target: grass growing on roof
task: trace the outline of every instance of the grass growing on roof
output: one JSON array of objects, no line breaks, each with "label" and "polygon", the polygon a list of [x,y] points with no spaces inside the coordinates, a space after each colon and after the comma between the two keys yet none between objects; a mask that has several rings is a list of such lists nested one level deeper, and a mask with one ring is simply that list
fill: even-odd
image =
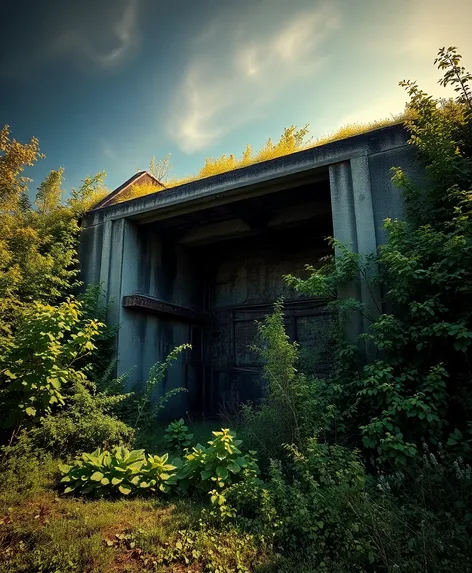
[{"label": "grass growing on roof", "polygon": [[[279,141],[275,144],[270,137],[260,150],[255,152],[252,147],[248,144],[240,157],[230,154],[224,154],[217,158],[206,158],[204,165],[197,174],[179,178],[169,179],[165,185],[166,189],[176,187],[194,181],[228,172],[255,164],[291,154],[295,152],[320,146],[339,140],[344,139],[403,122],[407,117],[406,112],[386,119],[363,123],[352,123],[341,127],[329,135],[320,138],[316,140],[311,139],[306,140],[308,133],[308,125],[300,129],[294,126],[285,129]],[[164,190],[150,184],[134,185],[116,197],[111,204],[116,204]]]}]

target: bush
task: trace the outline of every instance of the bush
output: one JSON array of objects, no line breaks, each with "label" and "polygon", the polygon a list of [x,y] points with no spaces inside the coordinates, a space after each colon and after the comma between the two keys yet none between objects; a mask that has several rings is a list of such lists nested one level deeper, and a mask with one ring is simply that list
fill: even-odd
[{"label": "bush", "polygon": [[116,447],[111,451],[98,449],[91,454],[84,453],[73,465],[60,465],[62,476],[61,483],[66,485],[64,492],[98,496],[129,495],[148,492],[156,493],[161,492],[168,493],[173,485],[178,485],[180,492],[200,492],[209,493],[212,504],[218,507],[221,515],[233,518],[235,511],[226,504],[225,491],[232,484],[255,479],[259,471],[253,451],[243,454],[239,448],[241,441],[235,439],[235,434],[226,429],[217,432],[213,432],[215,438],[209,441],[206,448],[199,444],[184,455],[182,459],[177,458],[169,463],[168,453],[161,456],[145,454],[144,450],[129,451],[126,447]]},{"label": "bush", "polygon": [[144,450],[138,450],[130,451],[122,446],[110,451],[102,451],[98,449],[91,454],[82,453],[82,459],[78,459],[74,465],[60,465],[62,475],[61,483],[66,485],[64,492],[69,493],[90,494],[94,496],[129,495],[148,490],[154,493],[158,491],[168,492],[171,484],[175,484],[175,473],[176,467],[167,463],[168,455],[158,456],[146,456]]},{"label": "bush", "polygon": [[185,424],[184,420],[182,418],[170,423],[165,430],[165,440],[170,450],[180,454],[190,446],[192,442],[193,434],[189,433],[188,428]]},{"label": "bush", "polygon": [[[330,378],[322,379],[304,374],[299,368],[301,363],[300,348],[296,342],[291,342],[285,330],[283,304],[281,300],[275,304],[274,312],[259,324],[260,346],[256,349],[264,361],[264,377],[266,384],[263,398],[258,404],[251,406],[243,406],[244,431],[246,439],[257,451],[267,467],[270,459],[284,457],[284,444],[296,444],[298,448],[303,449],[305,441],[322,433],[323,438],[335,440],[345,439],[347,427],[346,422],[355,406],[355,401],[350,403],[346,398],[346,387],[339,379],[339,370],[335,370]],[[345,345],[340,351],[347,353]]]},{"label": "bush", "polygon": [[208,490],[212,490],[216,487],[222,489],[251,473],[259,473],[257,462],[254,457],[255,452],[251,451],[244,455],[238,447],[242,444],[242,440],[236,440],[236,434],[227,429],[220,430],[212,432],[215,438],[209,441],[206,448],[199,444],[184,456],[183,465],[178,474],[180,487],[186,489],[192,484],[197,484]]},{"label": "bush", "polygon": [[[75,404],[58,414],[45,417],[37,427],[31,429],[29,433],[31,441],[38,447],[55,455],[64,457],[100,447],[109,447],[122,444],[130,446],[134,438],[134,430],[123,422],[103,412],[99,406],[95,403],[93,408],[89,410],[82,408],[82,404]],[[95,398],[91,395],[91,401]]]},{"label": "bush", "polygon": [[[469,84],[472,78],[460,64],[461,58],[455,48],[441,49],[435,62],[444,73],[442,85],[452,84],[459,96],[455,100],[436,100],[419,89],[415,82],[402,82],[410,97],[408,127],[419,159],[425,167],[426,177],[417,185],[399,169],[394,170],[394,182],[403,189],[407,210],[407,221],[385,220],[387,240],[377,254],[365,258],[341,246],[339,256],[320,269],[311,269],[311,276],[306,280],[288,279],[297,290],[311,296],[330,296],[336,299],[332,304],[339,310],[360,312],[371,321],[370,329],[358,339],[358,346],[368,349],[369,364],[356,364],[339,353],[336,367],[351,374],[336,382],[346,381],[343,392],[356,408],[350,436],[358,437],[372,462],[383,466],[413,464],[423,439],[433,448],[441,441],[454,457],[462,445],[462,455],[470,455],[470,420],[472,416],[472,394],[470,389],[472,348],[472,98]],[[363,283],[365,290],[376,288],[384,296],[374,313],[370,307],[373,303],[341,299],[340,293],[347,282]],[[379,277],[371,277],[374,262],[380,272]]]},{"label": "bush", "polygon": [[87,379],[91,355],[96,349],[94,342],[103,326],[99,321],[84,317],[83,303],[70,299],[56,307],[37,304],[25,313],[24,320],[13,338],[13,344],[2,365],[5,369],[0,374],[2,382],[3,408],[10,413],[4,412],[3,423],[8,428],[13,428],[12,441],[23,425],[30,430],[29,437],[34,446],[64,456],[95,448],[107,443],[111,445],[132,442],[134,430],[113,416],[113,409],[130,395],[114,394],[107,390],[99,392],[95,383]]},{"label": "bush", "polygon": [[79,302],[70,299],[56,307],[37,303],[25,313],[23,320],[14,338],[14,342],[1,367],[2,392],[5,397],[5,404],[9,404],[9,414],[4,421],[8,427],[39,419],[45,414],[51,413],[53,408],[63,406],[65,402],[64,387],[85,380],[85,375],[80,369],[76,369],[74,362],[95,349],[93,341],[102,325],[96,320],[81,321],[81,310]]}]

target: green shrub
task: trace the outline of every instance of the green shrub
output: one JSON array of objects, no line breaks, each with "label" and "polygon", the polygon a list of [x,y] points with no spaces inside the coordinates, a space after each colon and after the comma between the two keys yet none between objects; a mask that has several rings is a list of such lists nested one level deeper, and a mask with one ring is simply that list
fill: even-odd
[{"label": "green shrub", "polygon": [[63,475],[61,483],[65,484],[65,494],[74,492],[82,494],[105,495],[120,493],[127,496],[136,489],[141,477],[140,471],[145,462],[144,450],[130,451],[123,447],[118,447],[111,452],[98,449],[91,454],[83,453],[82,459],[78,459],[74,465],[60,465],[60,469]]},{"label": "green shrub", "polygon": [[37,448],[31,441],[27,432],[23,430],[14,444],[10,446],[1,446],[0,451],[0,473],[3,485],[0,489],[0,506],[5,507],[13,506],[34,496],[48,488],[53,487],[60,474],[57,466],[57,462],[50,453]]},{"label": "green shrub", "polygon": [[243,441],[235,439],[236,434],[227,429],[220,430],[212,432],[215,438],[209,441],[206,448],[199,444],[186,453],[182,461],[177,463],[178,467],[177,477],[180,489],[185,491],[192,490],[208,492],[212,504],[218,508],[219,515],[223,517],[234,517],[236,513],[234,508],[226,503],[226,489],[233,484],[255,478],[259,472],[254,450],[243,454],[239,447]]},{"label": "green shrub", "polygon": [[[335,370],[332,376],[326,380],[306,375],[299,370],[300,362],[300,346],[295,342],[290,341],[285,329],[283,303],[280,301],[275,304],[273,313],[269,315],[259,324],[260,346],[256,349],[264,361],[264,377],[267,382],[262,400],[255,406],[243,406],[244,429],[245,438],[253,448],[258,450],[259,458],[265,462],[263,466],[268,466],[270,459],[284,457],[284,444],[295,444],[301,449],[308,438],[322,434],[325,439],[339,440],[347,430],[347,422],[355,405],[355,401],[346,400],[346,388],[339,378],[339,370]],[[343,345],[341,351],[351,356],[350,349]]]},{"label": "green shrub", "polygon": [[[371,326],[357,341],[359,347],[365,349],[370,363],[354,363],[351,356],[337,355],[336,371],[344,370],[344,376],[336,380],[355,409],[350,425],[350,437],[359,436],[366,453],[376,464],[384,466],[414,464],[423,439],[433,448],[442,442],[454,457],[462,446],[462,455],[471,455],[467,439],[456,440],[454,436],[467,436],[472,415],[472,395],[469,382],[472,375],[472,106],[470,86],[472,77],[461,65],[461,57],[453,47],[441,50],[435,62],[444,73],[441,85],[452,85],[458,95],[455,100],[437,100],[426,94],[413,82],[401,82],[408,92],[410,113],[406,126],[411,134],[410,142],[418,152],[418,158],[425,169],[425,178],[415,183],[400,169],[394,169],[393,182],[403,190],[407,214],[406,220],[385,220],[387,240],[377,253],[365,257],[337,244],[339,255],[320,269],[311,268],[311,276],[304,281],[289,277],[289,282],[300,292],[307,295],[334,298],[333,306],[344,314],[350,311],[363,314]],[[348,282],[355,292],[361,287],[371,294],[361,302],[341,297]]]},{"label": "green shrub", "polygon": [[170,423],[165,430],[165,440],[169,449],[177,453],[181,453],[190,446],[192,442],[193,434],[189,433],[188,428],[185,424],[184,420],[182,418]]},{"label": "green shrub", "polygon": [[0,367],[0,379],[5,402],[9,410],[5,420],[7,427],[38,420],[44,415],[51,413],[53,409],[65,405],[64,387],[85,380],[85,374],[79,369],[75,369],[75,362],[95,349],[93,342],[101,327],[101,323],[95,320],[81,321],[81,306],[79,302],[70,299],[56,307],[37,303],[24,314],[23,320],[15,335],[13,344]]},{"label": "green shrub", "polygon": [[[101,410],[97,402],[89,409],[83,408],[79,405],[75,404],[56,415],[51,415],[43,418],[38,426],[31,429],[29,433],[31,441],[38,447],[57,456],[65,457],[105,446],[109,447],[121,445],[131,446],[134,438],[134,430],[123,422]],[[92,402],[95,396],[90,395]]]},{"label": "green shrub", "polygon": [[168,455],[158,456],[146,456],[144,450],[137,450],[131,451],[124,447],[117,447],[111,451],[102,451],[98,449],[91,454],[83,453],[81,459],[78,459],[74,465],[61,465],[60,469],[63,475],[61,483],[66,485],[64,492],[69,493],[90,494],[95,496],[124,495],[135,494],[142,491],[160,492],[169,492],[169,486],[175,483],[175,466],[167,463]]},{"label": "green shrub", "polygon": [[222,489],[250,474],[259,472],[254,450],[244,454],[238,447],[243,441],[235,439],[237,434],[227,429],[220,430],[212,432],[215,438],[208,442],[208,447],[204,447],[199,444],[184,456],[182,466],[178,471],[179,485],[186,490],[190,484],[197,484],[207,491],[215,488]]},{"label": "green shrub", "polygon": [[177,467],[168,462],[169,455],[166,453],[161,456],[155,455],[146,455],[146,462],[141,469],[142,480],[139,483],[139,489],[147,489],[154,493],[161,492],[168,493],[170,489],[176,482],[176,473]]}]

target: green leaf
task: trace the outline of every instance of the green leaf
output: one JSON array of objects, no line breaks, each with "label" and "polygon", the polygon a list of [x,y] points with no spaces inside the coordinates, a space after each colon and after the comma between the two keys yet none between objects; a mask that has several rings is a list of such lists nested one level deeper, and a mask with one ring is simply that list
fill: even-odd
[{"label": "green leaf", "polygon": [[228,477],[229,473],[227,468],[223,466],[218,466],[216,470],[217,475],[224,480],[226,480]]},{"label": "green leaf", "polygon": [[25,413],[29,416],[31,416],[31,417],[36,415],[36,409],[32,407],[28,407],[25,409]]},{"label": "green leaf", "polygon": [[132,490],[131,486],[127,484],[122,484],[124,485],[120,485],[118,489],[124,495],[128,495],[130,494]]},{"label": "green leaf", "polygon": [[205,470],[201,471],[201,478],[202,480],[206,480],[212,476],[212,472],[209,470]]},{"label": "green leaf", "polygon": [[91,480],[94,481],[98,482],[102,480],[104,478],[104,474],[98,471],[95,471],[90,477]]},{"label": "green leaf", "polygon": [[241,471],[241,467],[235,462],[229,462],[227,466],[228,470],[232,472],[233,473],[237,473]]}]

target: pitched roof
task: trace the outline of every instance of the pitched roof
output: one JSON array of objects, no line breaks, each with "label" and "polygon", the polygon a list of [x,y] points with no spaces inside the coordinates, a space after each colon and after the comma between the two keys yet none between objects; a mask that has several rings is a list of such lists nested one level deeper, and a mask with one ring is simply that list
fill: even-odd
[{"label": "pitched roof", "polygon": [[164,184],[160,181],[150,172],[145,170],[141,170],[136,173],[126,181],[118,187],[109,193],[104,199],[94,206],[94,210],[95,209],[101,208],[106,206],[116,198],[116,196],[123,192],[125,190],[134,185],[139,184],[139,180],[145,176],[152,178],[156,183],[158,187],[165,188]]}]

